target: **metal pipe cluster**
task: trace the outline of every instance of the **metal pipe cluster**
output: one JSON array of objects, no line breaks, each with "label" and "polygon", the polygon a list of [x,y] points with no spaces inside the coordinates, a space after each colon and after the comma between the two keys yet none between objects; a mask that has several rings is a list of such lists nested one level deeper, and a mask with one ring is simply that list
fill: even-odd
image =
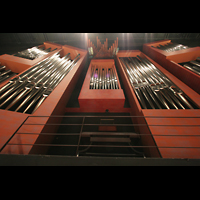
[{"label": "metal pipe cluster", "polygon": [[90,89],[119,89],[118,82],[115,71],[113,68],[106,68],[102,67],[92,66],[91,69]]},{"label": "metal pipe cluster", "polygon": [[[162,45],[160,44],[156,47],[154,48],[157,48],[165,51],[170,52],[176,51],[189,48],[188,46],[185,46],[181,44],[173,43],[169,43]],[[153,47],[155,46],[151,46]]]},{"label": "metal pipe cluster", "polygon": [[151,62],[146,58],[142,58],[139,56],[136,57],[121,57],[119,58],[127,75],[142,108],[145,109],[192,109],[199,107],[179,88],[164,74]]},{"label": "metal pipe cluster", "polygon": [[10,69],[6,70],[5,71],[6,66],[0,66],[0,83],[1,83],[11,77],[15,75],[17,74],[15,73],[13,73]]},{"label": "metal pipe cluster", "polygon": [[4,86],[0,90],[0,108],[2,109],[16,111],[30,114],[35,112],[37,109],[50,94],[54,89],[62,80],[69,72],[74,66],[80,58],[80,53],[73,59],[75,60],[70,60],[70,53],[60,59],[60,54],[58,52],[51,56],[47,58],[28,70],[21,74],[17,77],[11,80]]},{"label": "metal pipe cluster", "polygon": [[197,57],[197,59],[192,61],[186,62],[188,63],[183,64],[184,67],[190,70],[199,75],[200,75],[200,57]]},{"label": "metal pipe cluster", "polygon": [[[51,51],[51,48],[49,48],[45,50],[44,47],[40,48],[36,47],[32,47],[32,48],[27,49],[23,51],[19,52],[16,54],[13,55],[19,57],[20,57],[33,60],[33,59],[38,58],[44,55],[49,54],[47,53]],[[56,50],[55,48],[53,51]]]}]

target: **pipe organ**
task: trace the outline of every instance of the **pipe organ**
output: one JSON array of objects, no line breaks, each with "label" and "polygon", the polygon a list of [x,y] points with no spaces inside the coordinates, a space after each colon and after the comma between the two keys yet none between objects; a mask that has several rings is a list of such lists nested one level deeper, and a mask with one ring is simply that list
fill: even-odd
[{"label": "pipe organ", "polygon": [[[83,154],[94,144],[100,148],[106,143],[117,143],[117,148],[122,148],[126,145],[139,155],[151,157],[169,158],[200,158],[200,138],[190,134],[190,127],[199,137],[200,96],[193,89],[170,72],[168,68],[169,58],[173,60],[172,64],[178,66],[179,72],[185,72],[196,77],[195,81],[200,79],[200,52],[198,48],[193,49],[186,46],[165,41],[152,43],[144,46],[145,53],[138,50],[118,50],[118,38],[109,50],[107,41],[103,45],[97,37],[97,49],[89,39],[87,45],[102,59],[88,59],[88,51],[67,45],[62,45],[46,42],[42,45],[30,48],[12,55],[0,55],[0,114],[3,118],[0,122],[1,127],[0,142],[0,153],[27,154],[39,152],[40,141],[46,142],[47,132],[56,130],[54,125],[62,123],[55,116],[63,116],[68,113],[83,117],[81,122],[73,125],[81,126],[80,135],[76,133],[78,144],[83,146],[80,152],[75,144],[69,144],[75,148],[77,152]],[[117,113],[121,115],[128,114],[135,133],[123,132],[124,128],[119,128],[125,124],[120,121],[120,116],[116,116],[116,119],[106,118]],[[85,114],[97,113],[105,116],[94,124],[88,122],[88,117],[81,116]],[[3,116],[10,118],[15,125],[8,127]],[[72,100],[77,101],[77,107],[67,106],[72,94]],[[137,144],[143,151],[138,154],[136,143],[132,142],[137,138],[141,142]],[[91,130],[94,125],[98,127],[95,131],[85,131],[85,129]],[[156,62],[152,57],[158,54]],[[69,116],[70,120],[73,120],[73,116]],[[48,126],[51,121],[53,126]],[[119,121],[116,125],[114,120]],[[15,143],[20,140],[20,144]]]}]

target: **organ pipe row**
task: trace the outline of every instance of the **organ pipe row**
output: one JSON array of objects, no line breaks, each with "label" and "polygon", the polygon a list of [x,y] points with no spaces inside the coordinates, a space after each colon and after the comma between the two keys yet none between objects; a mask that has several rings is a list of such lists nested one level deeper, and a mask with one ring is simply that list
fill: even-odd
[{"label": "organ pipe row", "polygon": [[192,71],[197,74],[200,75],[200,57],[196,57],[198,58],[195,60],[193,60],[183,64],[183,68],[184,67],[190,70],[191,71]]},{"label": "organ pipe row", "polygon": [[151,62],[146,58],[142,58],[139,56],[135,57],[121,57],[119,58],[127,75],[137,97],[140,104],[143,109],[191,109],[198,108],[198,106],[179,88],[164,74]]},{"label": "organ pipe row", "polygon": [[106,68],[102,67],[92,66],[91,69],[90,89],[119,89],[118,82],[115,71],[113,68]]},{"label": "organ pipe row", "polygon": [[[167,52],[179,51],[180,50],[190,48],[187,46],[185,46],[181,44],[172,43],[168,43],[163,45],[159,44],[160,45],[154,48],[157,48],[163,50]],[[152,47],[154,47],[153,45]]]},{"label": "organ pipe row", "polygon": [[[49,48],[45,50],[44,47],[40,48],[36,47],[32,47],[32,48],[27,49],[23,51],[19,52],[13,55],[15,56],[24,58],[28,59],[33,60],[40,57],[45,55],[48,54],[49,51],[50,53],[51,49],[52,48]],[[53,49],[52,51],[53,51],[57,49]]]},{"label": "organ pipe row", "polygon": [[17,74],[15,73],[13,73],[10,69],[6,70],[6,66],[0,66],[0,83],[1,83],[6,80],[15,75]]},{"label": "organ pipe row", "polygon": [[38,108],[60,82],[69,72],[76,64],[80,57],[80,53],[73,59],[75,60],[70,60],[70,53],[60,59],[60,54],[58,52],[51,56],[47,58],[10,81],[4,86],[0,90],[0,108],[2,109],[9,110],[26,113],[30,114],[35,112]]}]

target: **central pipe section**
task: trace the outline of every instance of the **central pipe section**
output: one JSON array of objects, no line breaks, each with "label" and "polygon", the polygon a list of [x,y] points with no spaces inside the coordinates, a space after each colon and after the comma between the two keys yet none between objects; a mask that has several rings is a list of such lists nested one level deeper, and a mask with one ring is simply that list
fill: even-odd
[{"label": "central pipe section", "polygon": [[116,75],[116,73],[114,69],[112,68],[107,68],[100,66],[99,67],[95,65],[91,67],[91,72],[90,85],[90,89],[119,89],[118,82]]}]

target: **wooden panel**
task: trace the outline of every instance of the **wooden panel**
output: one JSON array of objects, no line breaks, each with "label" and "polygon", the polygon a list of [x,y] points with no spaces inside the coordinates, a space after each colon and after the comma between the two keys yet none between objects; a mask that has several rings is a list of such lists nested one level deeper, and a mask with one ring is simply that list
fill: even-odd
[{"label": "wooden panel", "polygon": [[[162,157],[171,158],[184,158],[186,157],[191,158],[195,158],[199,157],[199,149],[198,149],[200,142],[200,109],[194,109],[179,110],[171,109],[169,110],[165,109],[142,109],[137,99],[126,75],[120,62],[119,57],[135,56],[139,55],[148,59],[182,90],[197,104],[200,106],[200,95],[195,92],[181,81],[174,76],[166,70],[153,60],[141,52],[137,51],[119,51],[117,55],[117,63],[122,79],[124,85],[128,96],[132,111],[135,115],[144,116],[145,119],[138,117],[137,122],[144,125],[138,128],[142,138],[143,145],[148,146],[154,146],[148,150],[151,156],[155,157],[155,152],[151,152],[155,149],[154,144],[158,147]],[[152,133],[153,140],[149,137]],[[185,147],[186,148],[181,148],[183,151],[180,150],[180,147]],[[145,126],[146,123],[149,126]]]},{"label": "wooden panel", "polygon": [[[12,120],[12,116],[9,124],[15,123],[14,124],[12,129],[12,133],[9,134],[7,140],[9,139],[11,135],[15,132],[22,122],[16,123],[18,116],[22,116],[22,120],[28,116],[43,116],[60,115],[64,114],[66,105],[79,77],[83,67],[86,61],[87,51],[85,50],[81,50],[81,55],[79,60],[70,72],[62,80],[48,97],[34,113],[30,115],[25,114],[11,111],[0,110],[1,112],[0,114],[5,113],[4,116],[9,114],[17,119]],[[6,154],[26,154],[38,152],[37,146],[34,147],[33,144],[42,141],[45,143],[44,137],[40,137],[40,133],[47,130],[51,126],[39,125],[23,125],[9,142],[7,146],[3,150],[1,153]],[[49,117],[30,117],[26,123],[38,123],[44,124],[49,121]],[[0,123],[1,127],[1,131],[3,131],[0,136],[4,137],[6,133],[6,129],[9,125],[2,120]],[[76,48],[71,47],[71,51],[75,51]],[[25,133],[32,133],[36,133],[35,135],[31,134],[22,134]],[[46,144],[50,138],[46,137]],[[23,144],[31,144],[29,145],[21,145]],[[77,49],[78,54],[80,49]],[[54,131],[54,126],[53,129],[50,131]],[[56,119],[52,120],[56,122]]]},{"label": "wooden panel", "polygon": [[95,90],[89,89],[91,75],[91,66],[93,65],[102,66],[106,68],[112,67],[115,71],[114,59],[94,59],[96,60],[92,60],[88,69],[80,94],[78,98],[79,104],[81,109],[86,109],[88,113],[89,112],[104,112],[109,109],[109,112],[116,112],[116,110],[120,110],[121,108],[124,112],[124,105],[125,99],[123,91],[121,88],[117,73],[115,70],[118,81],[119,89],[99,89]]},{"label": "wooden panel", "polygon": [[90,142],[125,142],[130,143],[131,142],[130,138],[114,138],[104,137],[106,138],[102,137],[91,137],[90,140]]}]

